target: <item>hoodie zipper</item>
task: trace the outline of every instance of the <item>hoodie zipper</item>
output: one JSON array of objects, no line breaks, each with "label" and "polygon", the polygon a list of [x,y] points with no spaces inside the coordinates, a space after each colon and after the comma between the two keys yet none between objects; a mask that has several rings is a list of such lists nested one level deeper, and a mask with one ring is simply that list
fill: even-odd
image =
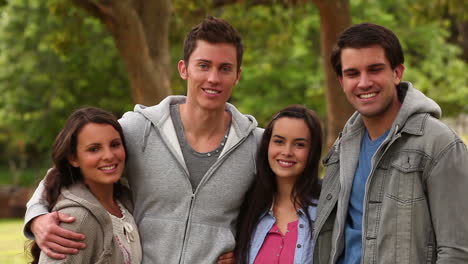
[{"label": "hoodie zipper", "polygon": [[192,226],[189,224],[191,219],[192,213],[193,202],[195,198],[195,193],[192,193],[190,198],[188,215],[186,217],[185,227],[184,234],[184,238],[183,238],[181,250],[179,256],[179,263],[182,263],[183,258],[185,254],[185,250],[188,234],[190,230],[190,226]]},{"label": "hoodie zipper", "polygon": [[[218,168],[220,164],[222,164],[231,153],[248,138],[249,134],[240,140],[233,146],[228,150],[226,151],[224,155],[219,158],[209,169],[197,187],[195,191],[191,195],[188,213],[186,220],[185,226],[184,235],[181,251],[179,255],[179,264],[182,264],[185,256],[187,243],[189,236],[190,229],[191,225],[191,220],[190,222],[192,216],[193,208],[194,201],[197,195],[198,191],[208,179],[208,177],[212,176],[214,170]],[[189,180],[189,176],[186,171],[185,173],[187,180]],[[248,134],[252,133],[252,130],[248,133]]]}]

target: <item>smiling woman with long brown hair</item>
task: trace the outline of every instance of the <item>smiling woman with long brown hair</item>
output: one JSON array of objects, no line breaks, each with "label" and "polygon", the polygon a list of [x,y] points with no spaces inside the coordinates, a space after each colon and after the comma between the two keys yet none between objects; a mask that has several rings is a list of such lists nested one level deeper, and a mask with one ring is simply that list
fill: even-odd
[{"label": "smiling woman with long brown hair", "polygon": [[[119,181],[124,170],[126,157],[126,149],[122,129],[116,118],[110,113],[97,108],[90,107],[77,110],[69,118],[64,127],[55,140],[52,153],[53,166],[44,180],[44,190],[42,194],[48,205],[49,210],[59,213],[65,213],[77,219],[72,223],[61,223],[66,229],[85,234],[87,247],[61,260],[54,260],[50,258],[40,249],[36,243],[32,243],[31,252],[34,259],[32,263],[95,263],[103,261],[107,263],[140,263],[142,255],[138,232],[132,216],[129,212],[132,207],[128,191]],[[42,245],[41,247],[52,250],[51,246]]]},{"label": "smiling woman with long brown hair", "polygon": [[242,264],[247,263],[312,263],[312,233],[317,201],[320,193],[320,185],[318,175],[319,162],[322,146],[322,134],[320,122],[315,113],[311,110],[299,105],[292,105],[278,112],[272,119],[265,130],[257,155],[257,173],[253,184],[247,194],[239,217],[236,249],[235,253],[237,262]]}]

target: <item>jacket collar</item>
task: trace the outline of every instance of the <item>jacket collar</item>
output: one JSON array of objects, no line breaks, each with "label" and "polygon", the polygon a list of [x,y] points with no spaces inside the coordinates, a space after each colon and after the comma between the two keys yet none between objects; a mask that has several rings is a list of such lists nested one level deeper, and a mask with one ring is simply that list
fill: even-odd
[{"label": "jacket collar", "polygon": [[[308,206],[307,209],[309,215],[311,219],[311,220],[315,221],[316,215],[316,206]],[[274,200],[268,210],[265,211],[260,215],[260,219],[268,215],[274,218],[273,209],[273,208]],[[299,217],[304,216],[306,215],[304,210],[302,207],[297,210],[297,213]],[[314,204],[318,204],[318,200],[314,199],[313,202]]]}]

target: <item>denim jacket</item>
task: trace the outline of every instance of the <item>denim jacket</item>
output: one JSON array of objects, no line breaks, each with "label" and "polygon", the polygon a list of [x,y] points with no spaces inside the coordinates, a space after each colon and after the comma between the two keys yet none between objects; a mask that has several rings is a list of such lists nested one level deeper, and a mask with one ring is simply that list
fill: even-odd
[{"label": "denim jacket", "polygon": [[[407,90],[402,106],[390,130],[389,134],[373,157],[371,173],[366,183],[365,189],[362,230],[362,264],[378,263],[418,264],[423,263],[468,263],[468,154],[466,146],[456,134],[438,119],[441,112],[437,104],[412,87],[410,83],[401,83]],[[314,259],[317,263],[335,263],[344,250],[344,230],[351,188],[357,164],[364,127],[360,113],[355,113],[348,121],[343,131],[324,160],[325,174],[316,219]]]},{"label": "denim jacket", "polygon": [[[298,235],[297,244],[294,255],[294,264],[312,264],[312,252],[314,245],[311,234],[311,228],[307,219],[307,217],[303,209],[299,209],[298,213],[299,217],[298,224]],[[249,263],[252,264],[257,256],[269,231],[276,221],[276,220],[271,209],[261,216],[251,240],[251,245],[249,253]],[[308,213],[313,224],[316,217],[316,206],[308,206]],[[313,202],[317,204],[317,201]]]}]

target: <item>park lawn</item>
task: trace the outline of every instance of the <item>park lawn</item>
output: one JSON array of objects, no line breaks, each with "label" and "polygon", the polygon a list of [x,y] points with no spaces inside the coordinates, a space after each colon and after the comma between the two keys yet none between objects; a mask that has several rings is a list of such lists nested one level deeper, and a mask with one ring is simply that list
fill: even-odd
[{"label": "park lawn", "polygon": [[0,263],[5,264],[24,264],[28,262],[28,261],[24,253],[24,247],[27,240],[23,235],[22,231],[23,227],[23,219],[0,219]]}]

